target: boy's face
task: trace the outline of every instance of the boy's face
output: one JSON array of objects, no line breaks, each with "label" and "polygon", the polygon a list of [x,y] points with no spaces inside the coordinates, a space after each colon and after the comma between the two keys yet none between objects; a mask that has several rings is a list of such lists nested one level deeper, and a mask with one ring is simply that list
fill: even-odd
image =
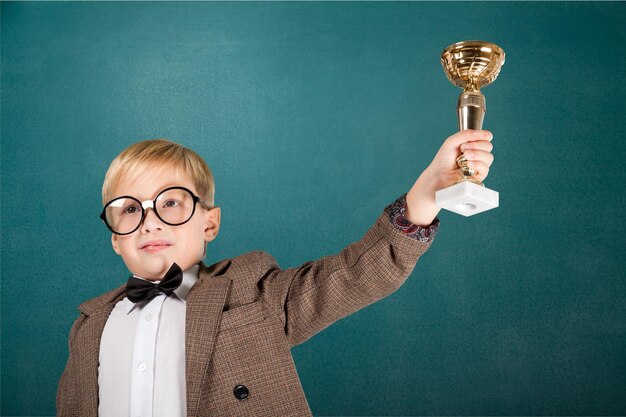
[{"label": "boy's face", "polygon": [[[188,222],[178,226],[172,226],[162,222],[151,208],[146,209],[146,215],[139,229],[128,235],[112,234],[111,240],[114,251],[122,257],[127,267],[132,273],[145,279],[160,280],[175,261],[183,271],[198,263],[204,256],[207,243],[213,240],[218,234],[220,222],[220,207],[207,210],[197,202],[194,214]],[[189,178],[181,171],[170,165],[160,168],[149,168],[133,179],[122,178],[112,197],[126,195],[133,196],[140,201],[153,200],[159,192],[168,187],[179,186],[187,188],[197,195],[197,191]],[[148,243],[153,242],[157,245],[144,246]]]}]

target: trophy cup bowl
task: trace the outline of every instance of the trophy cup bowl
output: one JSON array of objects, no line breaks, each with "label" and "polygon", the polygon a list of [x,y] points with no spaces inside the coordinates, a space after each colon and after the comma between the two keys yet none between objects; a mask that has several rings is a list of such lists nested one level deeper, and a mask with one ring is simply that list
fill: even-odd
[{"label": "trophy cup bowl", "polygon": [[491,83],[496,79],[505,60],[505,53],[500,47],[492,43],[481,41],[462,41],[449,46],[442,52],[441,61],[445,73],[449,80],[458,87],[472,91],[477,91],[481,88]]},{"label": "trophy cup bowl", "polygon": [[[479,90],[493,82],[497,77],[505,60],[505,53],[500,47],[492,43],[481,41],[462,41],[449,46],[441,53],[441,62],[445,73],[450,82],[464,90],[458,98],[457,110],[460,130],[472,129],[481,130],[486,109],[485,98]],[[436,192],[436,202],[437,206],[467,217],[499,206],[499,196],[498,192],[488,189],[478,179],[474,178],[475,170],[468,167],[466,158],[461,154],[456,161],[459,168],[459,178],[454,185]]]}]

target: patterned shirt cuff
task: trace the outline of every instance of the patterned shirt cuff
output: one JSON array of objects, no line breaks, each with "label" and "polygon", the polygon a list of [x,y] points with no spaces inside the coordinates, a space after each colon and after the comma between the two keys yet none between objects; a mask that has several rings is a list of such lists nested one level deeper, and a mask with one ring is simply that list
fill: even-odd
[{"label": "patterned shirt cuff", "polygon": [[392,203],[385,208],[389,219],[393,226],[409,237],[417,239],[423,242],[429,242],[433,240],[438,230],[440,222],[437,216],[430,225],[426,227],[419,226],[412,223],[403,216],[406,208],[406,197],[407,193],[405,193]]}]

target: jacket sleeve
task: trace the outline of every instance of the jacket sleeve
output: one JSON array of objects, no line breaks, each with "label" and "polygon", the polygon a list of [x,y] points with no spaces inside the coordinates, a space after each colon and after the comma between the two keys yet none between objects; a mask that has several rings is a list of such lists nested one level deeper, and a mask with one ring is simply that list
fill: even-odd
[{"label": "jacket sleeve", "polygon": [[76,380],[77,372],[75,359],[74,342],[78,329],[85,318],[82,313],[75,321],[70,331],[68,342],[68,358],[65,369],[59,381],[56,398],[56,403],[57,417],[79,417],[79,405],[77,402],[77,391]]},{"label": "jacket sleeve", "polygon": [[393,225],[390,220],[389,205],[362,238],[342,249],[338,254],[307,262],[296,268],[281,270],[272,256],[263,251],[258,254],[268,258],[263,260],[270,267],[257,283],[262,298],[282,321],[287,338],[292,346],[302,343],[334,322],[351,314],[394,292],[403,284],[413,270],[419,257],[431,246],[434,236],[434,232],[426,242],[407,235]]}]

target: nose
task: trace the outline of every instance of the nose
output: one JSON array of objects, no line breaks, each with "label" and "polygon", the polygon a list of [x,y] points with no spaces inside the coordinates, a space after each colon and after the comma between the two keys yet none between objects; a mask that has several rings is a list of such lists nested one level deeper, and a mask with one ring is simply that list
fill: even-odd
[{"label": "nose", "polygon": [[153,208],[150,207],[145,209],[145,214],[142,222],[141,229],[142,232],[151,232],[158,230],[162,230],[163,223],[158,217],[155,212]]}]

